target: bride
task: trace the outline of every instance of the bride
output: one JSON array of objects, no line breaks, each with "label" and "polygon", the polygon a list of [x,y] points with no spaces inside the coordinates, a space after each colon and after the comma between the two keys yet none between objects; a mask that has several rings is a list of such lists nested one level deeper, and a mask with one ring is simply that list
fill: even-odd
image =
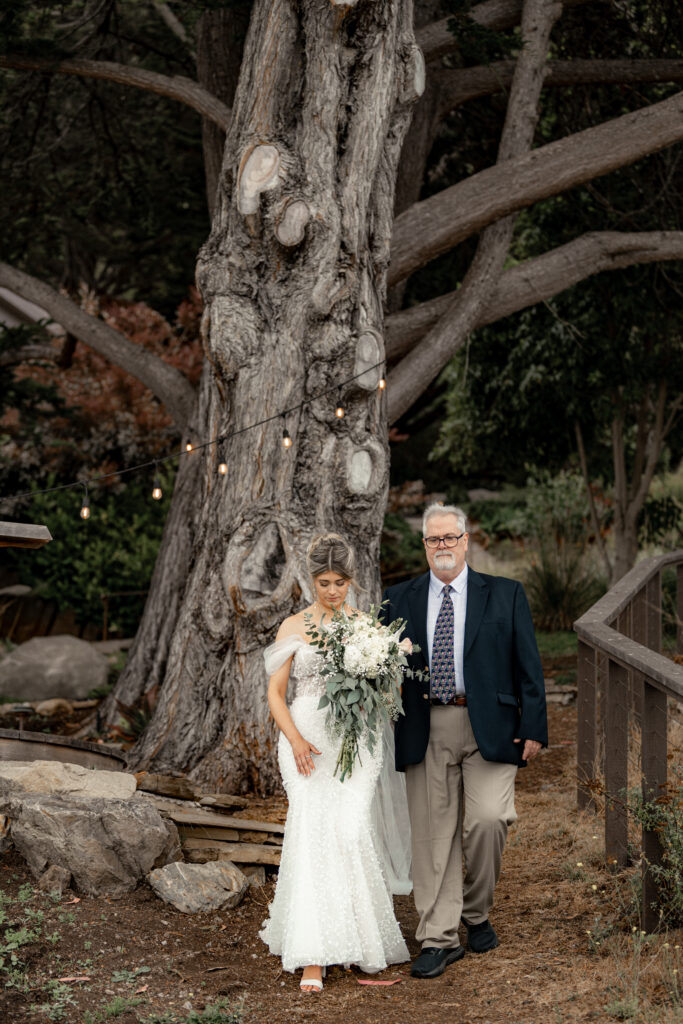
[{"label": "bride", "polygon": [[[283,969],[292,973],[302,966],[301,991],[321,992],[326,965],[353,963],[369,974],[410,958],[394,914],[391,892],[409,893],[410,837],[403,777],[393,770],[392,728],[387,724],[382,744],[378,740],[373,753],[361,742],[360,761],[343,783],[334,774],[340,740],[326,732],[326,710],[317,707],[325,686],[319,671],[323,655],[307,642],[307,625],[328,623],[336,611],[343,609],[349,615],[362,614],[346,603],[354,572],[354,554],[348,543],[338,534],[330,533],[313,538],[306,557],[316,596],[315,603],[282,622],[275,643],[265,650],[266,669],[269,675],[268,702],[280,734],[277,754],[289,805],[276,892],[260,935],[272,953],[281,956]],[[288,683],[295,689],[292,702],[286,705]]]}]

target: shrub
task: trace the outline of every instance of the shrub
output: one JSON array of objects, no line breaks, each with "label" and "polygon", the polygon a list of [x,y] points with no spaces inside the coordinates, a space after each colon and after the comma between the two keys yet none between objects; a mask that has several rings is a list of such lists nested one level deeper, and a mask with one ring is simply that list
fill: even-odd
[{"label": "shrub", "polygon": [[172,488],[173,470],[168,468],[160,475],[164,497],[160,502],[151,498],[152,481],[139,474],[115,491],[93,490],[90,495],[91,518],[85,522],[79,518],[80,491],[68,490],[36,495],[31,501],[27,515],[35,522],[46,523],[54,539],[42,548],[27,552],[7,548],[4,557],[19,575],[21,582],[32,586],[43,598],[55,600],[61,609],[72,608],[80,624],[102,622],[102,594],[135,591],[141,593],[115,598],[111,603],[109,632],[132,636],[136,631],[158,551]]},{"label": "shrub", "polygon": [[674,776],[663,794],[652,801],[644,802],[640,790],[633,790],[629,796],[630,810],[643,827],[657,832],[662,848],[662,864],[649,864],[649,869],[658,885],[659,895],[656,905],[662,925],[673,928],[683,925],[683,767],[679,765],[673,768]]}]

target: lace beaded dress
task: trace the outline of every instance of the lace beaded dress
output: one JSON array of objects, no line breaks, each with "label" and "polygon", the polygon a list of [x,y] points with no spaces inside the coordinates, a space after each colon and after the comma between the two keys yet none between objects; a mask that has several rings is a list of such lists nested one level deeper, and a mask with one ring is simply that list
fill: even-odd
[{"label": "lace beaded dress", "polygon": [[276,893],[260,935],[272,953],[281,957],[283,969],[290,972],[307,965],[355,964],[367,973],[379,972],[389,964],[407,961],[410,957],[394,914],[392,899],[371,811],[375,789],[382,768],[383,746],[379,741],[372,755],[366,745],[360,748],[361,764],[354,764],[353,773],[342,782],[334,774],[339,744],[326,731],[326,711],[317,707],[325,686],[320,673],[321,653],[296,636],[272,644],[266,652],[266,666],[270,675],[293,654],[289,687],[295,691],[289,710],[300,734],[322,752],[314,757],[315,769],[309,777],[298,773],[289,741],[281,733],[278,748],[279,765],[289,804]]}]

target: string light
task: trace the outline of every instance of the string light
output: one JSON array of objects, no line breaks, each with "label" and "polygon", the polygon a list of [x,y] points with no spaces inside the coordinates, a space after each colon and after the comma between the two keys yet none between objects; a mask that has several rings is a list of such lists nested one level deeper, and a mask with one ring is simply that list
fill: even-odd
[{"label": "string light", "polygon": [[[107,480],[114,480],[130,473],[139,472],[152,466],[156,469],[152,496],[156,501],[162,498],[162,489],[156,474],[157,464],[171,461],[185,454],[221,443],[229,438],[266,424],[292,413],[301,412],[312,399],[310,399],[237,429],[215,440],[194,445],[189,440],[180,450],[158,459],[120,468],[114,471],[89,478],[88,483],[92,485]],[[72,489],[80,486],[84,487],[84,496],[80,510],[81,519],[88,520],[91,514],[87,486],[82,480],[71,482],[0,497],[0,501],[14,501],[24,498],[33,498],[37,495]],[[341,389],[344,385],[352,383],[370,371],[385,365],[381,362],[363,370],[339,384],[324,390],[314,396],[316,400],[336,391],[339,398],[334,415],[341,420],[345,414],[341,401]],[[228,467],[220,448],[218,471],[221,476],[227,475]],[[285,427],[282,437],[282,447],[288,449],[292,447],[293,440]],[[386,381],[383,376],[378,383],[378,388],[383,391],[386,387]]]},{"label": "string light", "polygon": [[155,473],[152,494],[152,498],[155,500],[161,500],[163,494],[158,475],[158,469],[156,461],[155,463]]},{"label": "string light", "polygon": [[228,467],[225,458],[224,448],[222,443],[220,443],[218,452],[219,462],[218,469],[218,473],[223,476],[227,475]]},{"label": "string light", "polygon": [[89,503],[88,489],[86,484],[82,484],[84,491],[83,499],[81,504],[80,511],[80,517],[84,520],[88,520],[90,517],[91,511]]}]

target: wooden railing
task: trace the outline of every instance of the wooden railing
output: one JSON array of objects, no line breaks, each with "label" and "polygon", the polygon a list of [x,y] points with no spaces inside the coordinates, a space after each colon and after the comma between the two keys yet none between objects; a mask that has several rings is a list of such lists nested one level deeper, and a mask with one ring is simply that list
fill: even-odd
[{"label": "wooden railing", "polygon": [[[591,784],[599,772],[604,772],[605,810],[605,849],[608,863],[618,868],[628,863],[628,813],[626,801],[630,713],[640,718],[642,785],[643,797],[647,802],[663,794],[667,780],[667,699],[683,702],[683,666],[662,655],[662,570],[676,566],[676,652],[683,655],[683,550],[642,561],[616,584],[612,589],[573,625],[578,635],[578,736],[577,755],[579,808],[596,809]],[[648,932],[658,924],[653,904],[657,895],[656,882],[647,865],[661,863],[661,848],[657,832],[643,829],[643,925]]]}]

